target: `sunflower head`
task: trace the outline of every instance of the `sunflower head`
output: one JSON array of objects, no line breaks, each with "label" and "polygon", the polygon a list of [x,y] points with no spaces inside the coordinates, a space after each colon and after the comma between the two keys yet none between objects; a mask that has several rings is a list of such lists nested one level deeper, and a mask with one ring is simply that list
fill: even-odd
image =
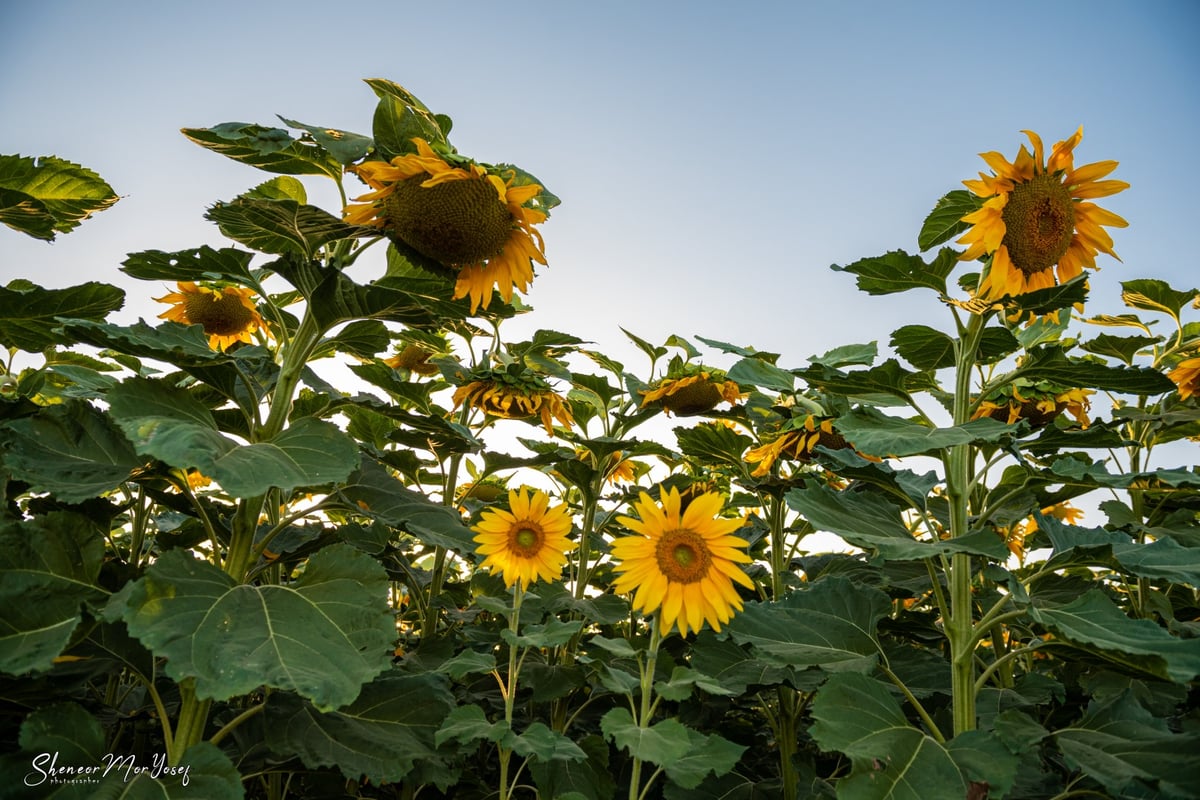
[{"label": "sunflower head", "polygon": [[1180,400],[1186,400],[1194,395],[1200,393],[1200,355],[1195,355],[1181,361],[1168,373],[1168,377],[1177,384]]},{"label": "sunflower head", "polygon": [[466,382],[458,387],[453,396],[455,408],[465,405],[479,409],[492,416],[508,419],[522,419],[539,418],[548,435],[553,435],[553,422],[556,420],[565,427],[573,426],[574,420],[568,404],[542,378],[527,370],[484,370],[473,371]]},{"label": "sunflower head", "polygon": [[494,290],[507,302],[511,301],[514,287],[524,293],[533,277],[532,262],[546,264],[541,236],[533,227],[547,219],[546,211],[535,206],[545,193],[538,183],[519,182],[515,169],[501,173],[461,157],[435,151],[425,140],[415,138],[416,152],[398,156],[390,162],[370,161],[349,168],[373,189],[347,206],[343,216],[350,223],[380,228],[393,241],[457,273],[454,299],[470,297],[471,312],[488,307]]},{"label": "sunflower head", "polygon": [[641,406],[645,407],[656,404],[669,414],[681,416],[692,416],[710,411],[723,401],[735,404],[743,395],[737,384],[726,379],[722,371],[702,366],[686,365],[674,368],[664,377],[647,389],[640,391],[643,396]]},{"label": "sunflower head", "polygon": [[1124,181],[1100,180],[1117,167],[1117,161],[1102,161],[1075,168],[1072,153],[1082,138],[1082,126],[1073,136],[1056,144],[1046,159],[1041,138],[1033,131],[1025,131],[1033,148],[1032,154],[1023,144],[1013,163],[996,151],[980,154],[993,172],[963,183],[983,202],[979,208],[961,218],[972,226],[957,242],[968,246],[961,259],[991,259],[978,287],[976,296],[988,302],[1051,287],[1081,275],[1083,267],[1096,268],[1095,257],[1100,251],[1116,258],[1112,240],[1103,227],[1125,227],[1126,220],[1091,203],[1089,199],[1111,195],[1129,188]]},{"label": "sunflower head", "polygon": [[1019,380],[992,393],[981,401],[972,416],[972,420],[987,417],[1009,424],[1025,419],[1034,429],[1045,427],[1064,412],[1069,413],[1085,430],[1089,425],[1090,395],[1095,393],[1089,389],[1061,387],[1047,382],[1034,383]]},{"label": "sunflower head", "polygon": [[617,592],[635,591],[633,606],[647,615],[659,611],[664,632],[676,628],[681,635],[700,630],[706,621],[718,632],[744,604],[733,583],[753,589],[753,582],[738,565],[752,561],[746,553],[748,542],[731,534],[743,526],[743,520],[719,517],[724,502],[718,493],[705,493],[696,497],[683,509],[678,490],[666,488],[661,495],[661,506],[643,492],[633,506],[639,516],[617,518],[634,533],[614,540],[611,550],[618,576],[612,585]]},{"label": "sunflower head", "polygon": [[524,588],[539,580],[556,581],[561,578],[567,554],[578,545],[568,539],[572,523],[565,504],[551,507],[547,493],[522,489],[508,492],[508,509],[491,508],[484,511],[479,522],[471,528],[475,533],[476,551],[484,557],[481,566],[494,572],[499,570],[508,588],[518,583]]},{"label": "sunflower head", "polygon": [[434,364],[429,363],[428,359],[436,353],[420,344],[412,343],[407,343],[396,355],[383,360],[385,364],[393,369],[404,370],[425,376],[437,374],[440,369]]},{"label": "sunflower head", "polygon": [[238,342],[253,343],[253,333],[261,330],[269,336],[273,336],[258,311],[253,300],[254,294],[250,289],[231,286],[207,286],[188,281],[177,282],[177,291],[160,298],[154,298],[159,302],[169,303],[173,306],[158,317],[188,325],[201,325],[209,340],[210,347],[223,350]]},{"label": "sunflower head", "polygon": [[815,455],[815,449],[818,445],[831,449],[843,449],[851,446],[833,427],[834,417],[820,417],[810,414],[803,417],[790,419],[776,437],[767,443],[748,451],[744,457],[746,462],[758,465],[752,473],[752,477],[762,477],[768,474],[773,464],[780,459],[787,459],[805,463],[811,462]]},{"label": "sunflower head", "polygon": [[[1009,551],[1023,562],[1026,552],[1026,541],[1038,531],[1037,517],[1031,516],[999,531],[1004,537]],[[1071,525],[1075,524],[1082,520],[1084,512],[1080,509],[1074,507],[1065,502],[1061,502],[1041,509],[1041,514]]]}]

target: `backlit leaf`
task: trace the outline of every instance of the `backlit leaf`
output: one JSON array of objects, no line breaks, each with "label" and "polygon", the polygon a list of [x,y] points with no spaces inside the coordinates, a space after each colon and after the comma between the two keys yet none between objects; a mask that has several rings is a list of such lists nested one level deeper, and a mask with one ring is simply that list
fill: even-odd
[{"label": "backlit leaf", "polygon": [[101,320],[109,313],[121,308],[124,303],[125,293],[114,286],[97,282],[88,283],[62,289],[47,289],[31,285],[20,288],[0,287],[0,345],[17,348],[31,352],[39,352],[54,344],[74,344],[73,340],[57,331],[57,317]]},{"label": "backlit leaf", "polygon": [[0,222],[36,238],[52,241],[57,233],[68,233],[93,213],[107,209],[119,199],[110,185],[94,172],[77,164],[52,156],[33,158],[16,155],[0,155]]},{"label": "backlit leaf", "polygon": [[911,255],[901,250],[895,250],[881,256],[863,259],[845,266],[831,265],[834,271],[849,272],[857,276],[857,287],[870,295],[883,295],[906,291],[915,288],[928,288],[942,295],[947,293],[946,279],[958,264],[958,253],[950,248],[942,248],[930,263],[917,256]]},{"label": "backlit leaf", "polygon": [[342,164],[316,142],[296,140],[286,130],[241,122],[228,122],[209,128],[184,128],[180,131],[189,139],[203,147],[232,159],[269,172],[290,175],[322,175],[337,179],[342,174]]}]

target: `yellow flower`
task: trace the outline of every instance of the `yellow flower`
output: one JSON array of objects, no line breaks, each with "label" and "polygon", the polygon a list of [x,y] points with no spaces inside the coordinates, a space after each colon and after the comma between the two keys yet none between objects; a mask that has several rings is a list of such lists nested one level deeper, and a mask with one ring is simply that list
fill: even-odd
[{"label": "yellow flower", "polygon": [[209,337],[209,345],[214,349],[225,349],[237,342],[253,343],[252,334],[261,329],[268,335],[272,336],[252,299],[254,293],[250,289],[233,287],[211,288],[188,281],[177,282],[178,291],[155,299],[159,302],[175,304],[158,317],[187,325],[198,324]]},{"label": "yellow flower", "polygon": [[[1035,518],[1031,516],[1026,519],[1013,524],[1010,528],[1002,530],[1006,544],[1011,552],[1023,561],[1025,556],[1025,541],[1039,529]],[[1063,502],[1041,509],[1042,515],[1052,517],[1067,524],[1074,525],[1083,519],[1084,512]]]},{"label": "yellow flower", "polygon": [[653,388],[640,391],[643,395],[642,408],[657,401],[666,412],[682,416],[696,415],[711,410],[723,400],[734,404],[743,396],[736,383],[726,380],[716,371],[703,370],[694,374],[673,378],[667,377],[657,382]]},{"label": "yellow flower", "polygon": [[748,463],[757,463],[758,467],[751,473],[753,477],[761,477],[767,475],[775,461],[781,458],[787,458],[803,462],[811,462],[814,456],[814,448],[819,445],[832,449],[841,449],[849,446],[848,442],[833,429],[833,418],[818,418],[811,414],[806,416],[800,426],[785,430],[769,442],[747,452],[744,458]]},{"label": "yellow flower", "polygon": [[716,517],[722,506],[722,497],[715,493],[705,493],[695,498],[682,510],[680,493],[675,488],[663,491],[661,509],[644,491],[634,506],[640,518],[618,517],[619,521],[636,534],[615,539],[611,549],[618,575],[612,587],[620,593],[636,590],[632,606],[648,615],[660,609],[664,633],[676,627],[681,635],[700,630],[706,620],[717,632],[732,618],[733,612],[744,607],[733,582],[753,589],[753,583],[737,564],[752,561],[745,551],[749,543],[731,534],[742,526],[743,520]]},{"label": "yellow flower", "polygon": [[506,372],[500,373],[489,372],[476,375],[475,379],[459,387],[453,395],[455,409],[464,404],[479,409],[493,416],[509,419],[527,419],[535,416],[539,417],[548,435],[553,435],[553,421],[556,420],[566,427],[570,427],[574,422],[571,412],[565,401],[540,379],[529,373],[516,377]]},{"label": "yellow flower", "polygon": [[506,302],[511,302],[514,287],[524,293],[533,278],[532,261],[546,264],[541,236],[532,226],[545,221],[546,212],[525,205],[544,191],[539,184],[513,185],[515,178],[505,179],[476,164],[467,161],[465,167],[453,166],[420,138],[413,140],[419,152],[395,157],[391,162],[369,161],[349,168],[374,190],[355,199],[343,212],[347,223],[377,227],[417,252],[458,272],[453,299],[470,297],[471,312],[488,307],[495,289]]},{"label": "yellow flower", "polygon": [[414,343],[409,343],[396,355],[386,359],[382,362],[393,369],[404,369],[424,376],[435,375],[439,370],[436,365],[429,363],[428,359],[435,354],[431,350]]},{"label": "yellow flower", "polygon": [[566,553],[578,546],[566,538],[571,530],[571,519],[564,505],[549,507],[549,497],[543,491],[511,490],[508,495],[510,511],[499,509],[485,509],[479,523],[471,527],[477,534],[473,540],[478,543],[477,552],[485,557],[480,565],[492,571],[500,571],[507,587],[511,587],[519,581],[524,588],[539,580],[558,581],[567,560]]},{"label": "yellow flower", "polygon": [[1085,430],[1090,424],[1088,413],[1090,406],[1089,396],[1095,393],[1089,389],[1062,389],[1045,385],[1034,386],[1013,384],[981,401],[972,415],[972,419],[989,417],[1010,425],[1022,419],[1027,421],[1036,429],[1048,424],[1065,411],[1077,420]]},{"label": "yellow flower", "polygon": [[1082,126],[1072,137],[1055,145],[1048,160],[1044,160],[1043,144],[1036,132],[1024,131],[1033,146],[1032,155],[1023,144],[1013,163],[996,151],[980,154],[994,173],[963,182],[977,197],[987,198],[980,209],[961,218],[973,226],[957,241],[969,247],[959,258],[969,260],[991,256],[991,262],[975,294],[987,302],[1055,286],[1055,271],[1059,282],[1065,282],[1082,274],[1082,267],[1096,268],[1095,257],[1099,251],[1116,258],[1111,237],[1103,227],[1126,227],[1126,220],[1085,200],[1116,194],[1130,185],[1120,180],[1099,180],[1116,168],[1118,161],[1103,161],[1074,168],[1073,151],[1082,138]]},{"label": "yellow flower", "polygon": [[1168,373],[1168,377],[1177,384],[1180,398],[1184,401],[1200,391],[1200,356],[1193,356],[1182,361]]}]

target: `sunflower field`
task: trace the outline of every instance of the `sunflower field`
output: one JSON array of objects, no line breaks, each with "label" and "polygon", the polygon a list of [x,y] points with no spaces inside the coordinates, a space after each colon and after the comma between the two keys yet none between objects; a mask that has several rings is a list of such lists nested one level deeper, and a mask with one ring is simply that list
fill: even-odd
[{"label": "sunflower field", "polygon": [[[194,144],[262,172],[253,188],[206,211],[229,245],[131,253],[118,268],[161,304],[159,320],[113,324],[126,292],[100,280],[55,290],[18,277],[0,289],[0,798],[396,798],[654,800],[1200,797],[1200,471],[1192,464],[1200,428],[1200,292],[1152,278],[1125,279],[1119,297],[1089,296],[1088,270],[1117,255],[1110,230],[1127,223],[1095,202],[1125,189],[1113,161],[1081,162],[1082,127],[1051,146],[1032,131],[934,204],[911,252],[896,250],[834,267],[866,294],[861,303],[909,302],[920,316],[885,343],[850,343],[798,364],[781,363],[770,344],[675,336],[659,344],[625,332],[644,360],[623,364],[567,332],[540,329],[524,342],[505,335],[545,259],[557,196],[520,166],[477,162],[450,144],[451,122],[391,80],[367,80],[379,100],[367,135],[282,120],[286,128],[236,122],[182,130]],[[48,241],[118,200],[104,178],[64,159],[0,155],[0,222]],[[310,205],[303,179],[335,183],[342,207]]]}]

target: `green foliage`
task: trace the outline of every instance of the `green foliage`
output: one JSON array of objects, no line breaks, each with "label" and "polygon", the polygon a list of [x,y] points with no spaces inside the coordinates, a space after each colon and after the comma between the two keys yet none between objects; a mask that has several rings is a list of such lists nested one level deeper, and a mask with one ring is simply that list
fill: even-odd
[{"label": "green foliage", "polygon": [[91,214],[108,208],[119,199],[111,187],[93,171],[74,163],[52,156],[33,158],[16,155],[0,155],[0,221],[12,228],[39,239],[53,241],[57,233],[69,233]]}]

